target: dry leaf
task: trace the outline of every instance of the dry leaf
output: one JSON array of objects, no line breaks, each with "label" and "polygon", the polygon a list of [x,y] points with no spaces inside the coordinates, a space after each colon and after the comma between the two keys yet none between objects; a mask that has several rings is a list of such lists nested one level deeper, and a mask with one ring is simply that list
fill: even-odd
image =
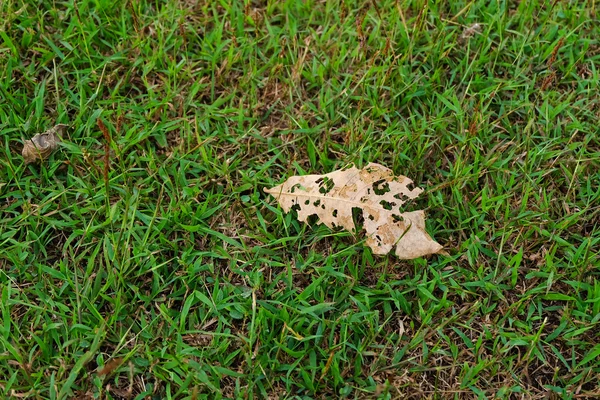
[{"label": "dry leaf", "polygon": [[395,177],[390,169],[378,164],[372,163],[360,170],[354,166],[323,175],[292,176],[281,185],[269,189],[265,188],[265,192],[275,196],[286,213],[293,209],[297,211],[299,220],[305,222],[310,215],[317,215],[320,222],[331,228],[340,226],[352,232],[357,231],[353,218],[353,208],[359,208],[362,212],[367,237],[366,244],[377,254],[387,254],[395,247],[395,254],[402,259],[414,259],[425,255],[437,253],[442,250],[442,246],[433,240],[425,231],[425,217],[423,211],[401,212],[400,208],[408,199],[415,199],[423,190],[419,188],[409,189],[412,182],[409,178],[402,176]]},{"label": "dry leaf", "polygon": [[123,358],[114,358],[108,362],[102,367],[98,369],[97,373],[100,377],[101,376],[109,375],[121,365],[123,361]]},{"label": "dry leaf", "polygon": [[478,23],[474,23],[469,27],[464,29],[464,30],[460,38],[462,40],[468,39],[472,37],[477,34],[481,33],[482,28],[480,24]]},{"label": "dry leaf", "polygon": [[39,159],[42,160],[48,157],[57,147],[60,140],[59,132],[61,135],[68,126],[63,124],[59,124],[43,133],[37,134],[30,140],[26,140],[22,151],[22,155],[26,164],[32,163]]}]

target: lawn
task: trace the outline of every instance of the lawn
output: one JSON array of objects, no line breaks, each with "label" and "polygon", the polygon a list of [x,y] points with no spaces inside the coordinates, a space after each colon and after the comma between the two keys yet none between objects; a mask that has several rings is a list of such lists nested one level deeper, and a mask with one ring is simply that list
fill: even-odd
[{"label": "lawn", "polygon": [[[0,398],[51,399],[338,399],[599,398],[600,389],[600,28],[596,1],[314,1],[278,1],[2,0],[0,10]],[[373,254],[362,235],[297,221],[262,190],[295,175],[328,173],[352,164],[362,167],[371,162],[385,165],[425,190],[414,206],[427,212],[427,230],[448,252],[408,261]],[[59,149],[42,163],[25,164],[21,152],[25,140],[60,123],[69,125]]]}]

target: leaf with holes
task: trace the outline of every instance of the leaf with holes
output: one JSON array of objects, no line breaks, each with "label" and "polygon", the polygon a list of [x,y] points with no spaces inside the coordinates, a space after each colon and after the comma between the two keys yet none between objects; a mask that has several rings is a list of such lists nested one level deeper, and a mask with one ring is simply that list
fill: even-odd
[{"label": "leaf with holes", "polygon": [[394,176],[391,170],[379,164],[372,163],[360,170],[354,166],[322,175],[292,176],[279,186],[263,190],[276,198],[285,212],[296,210],[300,221],[306,222],[309,216],[316,215],[319,223],[323,223],[330,228],[341,227],[355,233],[357,229],[353,216],[353,210],[362,211],[367,238],[366,243],[377,255],[388,254],[395,246],[395,254],[401,259],[412,259],[441,252],[442,246],[433,240],[425,231],[425,216],[422,210],[407,212],[402,212],[401,207],[409,200],[415,199],[423,190],[419,188],[410,189],[413,183],[409,178],[402,176]]}]

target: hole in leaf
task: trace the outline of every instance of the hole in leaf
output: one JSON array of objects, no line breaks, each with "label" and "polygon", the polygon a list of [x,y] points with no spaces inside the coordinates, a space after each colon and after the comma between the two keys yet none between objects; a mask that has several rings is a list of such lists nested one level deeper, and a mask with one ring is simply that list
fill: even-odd
[{"label": "hole in leaf", "polygon": [[338,211],[339,210],[335,209],[332,214],[332,215],[334,218],[337,217],[338,213]]},{"label": "hole in leaf", "polygon": [[323,177],[316,181],[316,183],[318,183],[320,187],[319,190],[320,193],[325,194],[329,193],[333,188],[335,185],[334,181],[327,177]]},{"label": "hole in leaf", "polygon": [[291,210],[296,211],[297,211],[301,210],[301,206],[298,204],[294,204],[291,208]]},{"label": "hole in leaf", "polygon": [[310,204],[310,200],[307,199],[304,203],[305,205],[309,205]]},{"label": "hole in leaf", "polygon": [[401,215],[393,214],[392,217],[394,221],[395,222],[399,222],[404,221],[403,217],[399,216]]},{"label": "hole in leaf", "polygon": [[411,191],[414,190],[415,186],[414,182],[412,182],[406,185],[407,189]]},{"label": "hole in leaf", "polygon": [[319,206],[321,202],[319,201],[321,200],[317,200],[312,204],[315,206]]},{"label": "hole in leaf", "polygon": [[385,200],[381,200],[379,203],[384,209],[388,210],[392,210],[393,206],[394,206],[397,204],[393,202],[389,202]]},{"label": "hole in leaf", "polygon": [[374,182],[372,186],[374,191],[376,195],[383,195],[391,190],[389,186],[389,184],[385,179],[381,179],[375,182]]},{"label": "hole in leaf", "polygon": [[409,197],[403,193],[399,193],[393,196],[393,197],[403,202],[407,202],[405,201],[409,200]]},{"label": "hole in leaf", "polygon": [[369,220],[373,221],[375,219],[374,216],[369,214],[368,219],[369,217]]},{"label": "hole in leaf", "polygon": [[354,207],[352,209],[352,216],[355,227],[355,232],[359,232],[362,231],[364,224],[364,217],[362,208]]}]

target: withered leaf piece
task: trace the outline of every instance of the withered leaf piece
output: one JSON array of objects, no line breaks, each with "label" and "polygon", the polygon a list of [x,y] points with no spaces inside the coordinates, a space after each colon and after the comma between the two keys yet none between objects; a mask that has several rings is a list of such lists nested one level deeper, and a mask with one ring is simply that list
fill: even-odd
[{"label": "withered leaf piece", "polygon": [[395,254],[401,259],[411,259],[440,252],[443,248],[425,232],[425,213],[421,210],[401,213],[401,206],[407,201],[416,198],[423,190],[419,188],[409,189],[413,182],[405,176],[394,176],[391,170],[379,164],[371,163],[361,170],[353,166],[323,175],[292,176],[279,186],[263,190],[276,198],[285,212],[296,209],[299,221],[306,222],[309,216],[317,214],[319,223],[323,223],[331,228],[340,226],[352,232],[357,232],[353,217],[353,208],[361,209],[367,237],[366,243],[377,255],[388,254],[395,246]]},{"label": "withered leaf piece", "polygon": [[54,151],[55,151],[61,139],[59,135],[63,133],[68,126],[64,124],[59,124],[43,133],[36,134],[31,140],[25,140],[22,155],[26,164],[32,163],[38,160],[42,160],[46,158]]},{"label": "withered leaf piece", "polygon": [[115,358],[109,361],[103,366],[98,368],[97,373],[100,376],[105,376],[110,374],[115,370],[122,364],[123,360],[123,358],[118,357],[120,358]]},{"label": "withered leaf piece", "polygon": [[480,24],[479,23],[475,23],[473,24],[467,28],[465,28],[463,32],[459,38],[461,40],[465,40],[470,38],[477,34],[481,33],[482,28]]}]

